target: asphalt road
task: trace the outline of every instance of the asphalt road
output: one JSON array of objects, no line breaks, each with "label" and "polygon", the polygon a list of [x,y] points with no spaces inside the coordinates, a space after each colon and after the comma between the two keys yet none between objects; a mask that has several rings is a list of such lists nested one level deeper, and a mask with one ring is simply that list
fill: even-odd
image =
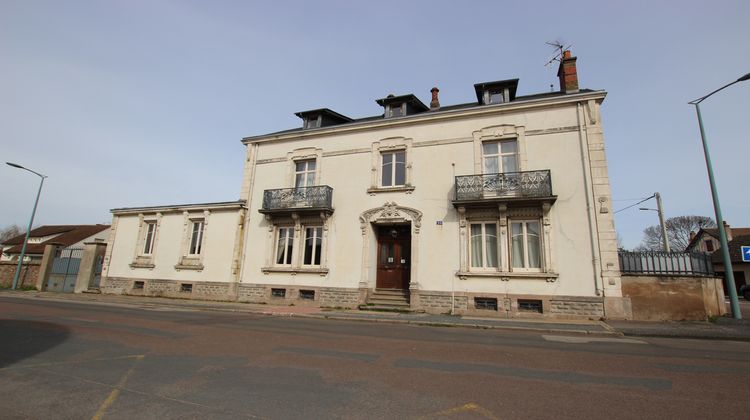
[{"label": "asphalt road", "polygon": [[0,300],[0,416],[4,418],[306,418],[496,418],[501,419],[564,418],[747,418],[747,397],[750,393],[750,342],[665,339],[635,339],[553,335],[531,333],[354,322],[175,309],[163,310],[73,302],[36,301],[3,296]]}]

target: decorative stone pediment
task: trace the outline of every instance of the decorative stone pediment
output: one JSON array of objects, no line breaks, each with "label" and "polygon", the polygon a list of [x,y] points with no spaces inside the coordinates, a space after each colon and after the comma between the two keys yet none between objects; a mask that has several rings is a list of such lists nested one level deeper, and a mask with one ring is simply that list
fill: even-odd
[{"label": "decorative stone pediment", "polygon": [[361,226],[362,234],[365,235],[369,224],[389,224],[410,222],[413,228],[414,234],[419,234],[421,223],[422,213],[415,209],[399,206],[394,202],[386,202],[382,207],[374,208],[363,212],[359,217]]}]

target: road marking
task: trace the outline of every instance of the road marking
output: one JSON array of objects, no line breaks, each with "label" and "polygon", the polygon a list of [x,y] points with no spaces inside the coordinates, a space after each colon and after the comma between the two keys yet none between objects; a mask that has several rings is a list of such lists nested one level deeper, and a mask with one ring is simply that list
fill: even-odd
[{"label": "road marking", "polygon": [[469,403],[442,411],[435,413],[420,418],[446,417],[465,412],[474,412],[481,415],[483,417],[491,419],[499,419],[495,416],[490,411],[484,408],[473,402],[469,402]]},{"label": "road marking", "polygon": [[100,420],[108,408],[112,405],[119,395],[122,388],[123,388],[129,377],[133,372],[138,363],[146,356],[144,355],[136,355],[136,360],[114,388],[111,392],[107,398],[102,404],[92,418],[92,420]]},{"label": "road marking", "polygon": [[583,344],[595,342],[602,342],[626,344],[648,344],[647,342],[639,340],[624,338],[606,338],[582,336],[566,336],[546,335],[541,336],[547,341],[556,342],[576,344]]},{"label": "road marking", "polygon": [[56,362],[37,363],[31,364],[8,366],[9,367],[0,368],[0,371],[9,370],[31,368],[46,367],[64,365],[84,363],[100,361],[112,361],[117,360],[137,358],[141,357],[141,355],[129,355],[125,356],[109,358],[99,358],[93,359],[79,360]]}]

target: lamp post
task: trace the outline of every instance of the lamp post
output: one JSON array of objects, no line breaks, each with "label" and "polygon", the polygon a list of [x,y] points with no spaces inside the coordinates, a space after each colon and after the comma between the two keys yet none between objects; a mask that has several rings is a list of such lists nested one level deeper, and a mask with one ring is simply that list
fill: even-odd
[{"label": "lamp post", "polygon": [[704,100],[716,93],[738,82],[750,80],[750,72],[736,80],[702,97],[688,103],[694,105],[696,110],[700,131],[712,197],[718,229],[723,263],[724,267],[726,282],[729,293],[732,314],[734,319],[742,319],[734,278],[725,229],[717,190],[714,178],[713,170],[701,114],[699,104]]},{"label": "lamp post", "polygon": [[663,212],[663,208],[660,194],[657,191],[653,196],[657,202],[657,209],[653,209],[641,207],[639,210],[648,211],[657,211],[660,223],[662,234],[662,240],[663,248],[665,252],[671,252]]},{"label": "lamp post", "polygon": [[17,164],[9,162],[6,162],[7,165],[28,171],[35,174],[41,178],[41,180],[35,202],[22,247],[21,252],[12,285],[12,289],[16,290],[21,271],[23,261],[34,218],[38,203],[44,180],[47,176],[41,174]]}]

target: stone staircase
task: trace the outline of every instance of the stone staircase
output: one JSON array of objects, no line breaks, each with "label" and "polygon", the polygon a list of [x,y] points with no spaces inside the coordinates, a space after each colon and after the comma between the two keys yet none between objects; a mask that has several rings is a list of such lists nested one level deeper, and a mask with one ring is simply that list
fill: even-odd
[{"label": "stone staircase", "polygon": [[390,289],[375,289],[375,291],[368,297],[367,304],[358,306],[360,310],[386,311],[399,312],[410,312],[409,294],[408,290]]}]

